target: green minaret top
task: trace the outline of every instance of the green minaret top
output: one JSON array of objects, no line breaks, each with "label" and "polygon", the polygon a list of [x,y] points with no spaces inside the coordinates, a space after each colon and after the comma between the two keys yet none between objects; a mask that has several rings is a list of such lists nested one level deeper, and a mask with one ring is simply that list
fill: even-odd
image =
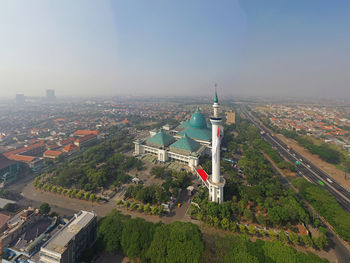
[{"label": "green minaret top", "polygon": [[216,90],[215,89],[214,99],[214,103],[218,103],[218,98]]}]

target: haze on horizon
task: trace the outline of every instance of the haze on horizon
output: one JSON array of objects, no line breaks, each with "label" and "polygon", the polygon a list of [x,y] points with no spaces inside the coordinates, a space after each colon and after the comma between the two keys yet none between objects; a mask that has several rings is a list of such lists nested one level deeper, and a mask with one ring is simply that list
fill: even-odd
[{"label": "haze on horizon", "polygon": [[14,98],[16,93],[23,93],[27,96],[44,96],[46,89],[55,89],[57,96],[171,95],[181,96],[212,95],[213,84],[218,82],[220,95],[280,96],[342,98],[350,98],[350,33],[350,1],[310,0],[306,1],[278,0],[223,0],[219,1],[195,0],[166,1],[162,0],[114,0],[59,0],[13,0],[0,2],[0,84],[1,98]]}]

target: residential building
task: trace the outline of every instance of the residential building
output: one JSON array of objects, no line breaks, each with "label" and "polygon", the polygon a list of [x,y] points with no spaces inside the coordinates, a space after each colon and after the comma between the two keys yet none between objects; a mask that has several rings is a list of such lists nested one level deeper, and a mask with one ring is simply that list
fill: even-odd
[{"label": "residential building", "polygon": [[56,233],[41,247],[40,252],[40,263],[73,263],[78,262],[79,258],[84,250],[90,247],[94,244],[96,237],[97,217],[95,212],[80,211],[79,213],[75,214],[73,218],[62,228]]},{"label": "residential building", "polygon": [[9,159],[2,154],[0,154],[0,180],[3,185],[5,185],[14,181],[17,179],[20,167],[20,163],[16,161],[12,160]]}]

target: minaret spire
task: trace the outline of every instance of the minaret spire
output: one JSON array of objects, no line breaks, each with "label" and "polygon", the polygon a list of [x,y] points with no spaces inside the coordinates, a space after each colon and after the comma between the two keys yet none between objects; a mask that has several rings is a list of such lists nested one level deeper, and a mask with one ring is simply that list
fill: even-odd
[{"label": "minaret spire", "polygon": [[216,118],[218,118],[219,100],[218,102],[217,89],[216,91],[217,84],[215,84],[215,89],[214,98],[213,103],[214,101],[213,108],[213,116]]}]

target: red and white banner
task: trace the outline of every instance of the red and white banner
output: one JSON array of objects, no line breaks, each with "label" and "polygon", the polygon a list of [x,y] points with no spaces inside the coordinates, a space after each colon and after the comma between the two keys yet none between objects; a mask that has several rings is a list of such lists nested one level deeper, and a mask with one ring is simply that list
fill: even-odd
[{"label": "red and white banner", "polygon": [[222,141],[223,135],[223,128],[220,126],[218,126],[217,135],[217,139],[216,137],[215,144],[213,141],[213,154],[215,162],[219,161],[217,160],[218,156],[218,152],[220,149],[221,139]]}]

